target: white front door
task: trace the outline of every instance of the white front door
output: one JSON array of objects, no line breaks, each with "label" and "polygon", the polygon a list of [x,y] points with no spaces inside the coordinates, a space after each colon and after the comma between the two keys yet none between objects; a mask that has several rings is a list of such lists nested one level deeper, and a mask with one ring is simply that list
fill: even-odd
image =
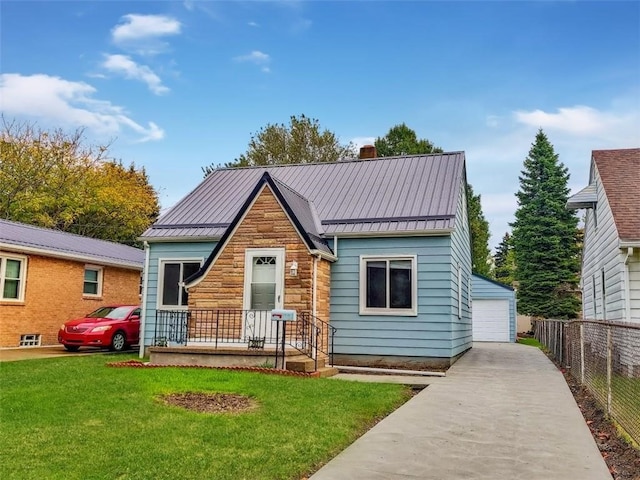
[{"label": "white front door", "polygon": [[247,311],[244,316],[243,336],[263,337],[275,335],[275,331],[271,333],[271,320],[270,313],[272,309],[279,309],[283,307],[284,294],[283,290],[284,280],[284,262],[285,250],[281,248],[269,248],[265,249],[247,249],[245,255],[245,268],[243,309]]}]

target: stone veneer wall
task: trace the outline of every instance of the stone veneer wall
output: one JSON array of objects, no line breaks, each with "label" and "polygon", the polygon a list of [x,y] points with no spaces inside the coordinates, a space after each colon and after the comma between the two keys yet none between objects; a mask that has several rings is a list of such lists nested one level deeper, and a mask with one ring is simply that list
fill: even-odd
[{"label": "stone veneer wall", "polygon": [[[284,308],[310,312],[312,308],[313,268],[313,258],[291,222],[268,186],[265,186],[225,246],[206,276],[200,283],[189,290],[189,309],[243,309],[245,251],[249,248],[285,248],[285,261]],[[318,264],[317,314],[323,320],[329,322],[329,290],[330,264],[327,260],[319,259]],[[294,259],[298,264],[298,274],[295,278],[290,275],[289,268]],[[240,317],[234,317],[233,329],[240,333]]]}]

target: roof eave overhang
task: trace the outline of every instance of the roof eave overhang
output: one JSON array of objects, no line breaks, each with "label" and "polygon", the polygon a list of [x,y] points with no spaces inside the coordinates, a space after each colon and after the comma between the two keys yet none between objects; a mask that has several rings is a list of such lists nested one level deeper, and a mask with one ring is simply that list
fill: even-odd
[{"label": "roof eave overhang", "polygon": [[446,236],[450,235],[456,229],[450,228],[446,229],[428,230],[416,230],[394,231],[370,231],[331,233],[326,233],[326,236],[330,237],[345,238],[362,238],[385,237],[404,237],[427,236]]},{"label": "roof eave overhang", "polygon": [[7,250],[20,253],[29,254],[33,254],[48,257],[75,261],[85,263],[89,263],[98,265],[115,267],[143,271],[143,262],[137,263],[110,260],[86,255],[67,253],[52,250],[5,243],[0,243],[0,250]]},{"label": "roof eave overhang", "polygon": [[314,256],[318,256],[331,262],[334,262],[338,260],[338,257],[327,252],[322,251],[317,249],[315,250],[310,250],[310,254]]},{"label": "roof eave overhang", "polygon": [[633,248],[640,248],[640,239],[636,240],[620,240],[619,243],[619,247],[620,249]]},{"label": "roof eave overhang", "polygon": [[579,200],[573,201],[569,199],[564,207],[569,210],[591,209],[595,209],[597,202],[595,201],[587,201]]},{"label": "roof eave overhang", "polygon": [[138,237],[137,240],[140,241],[145,241],[148,243],[164,243],[187,242],[206,242],[219,241],[222,236],[186,236],[164,237]]}]

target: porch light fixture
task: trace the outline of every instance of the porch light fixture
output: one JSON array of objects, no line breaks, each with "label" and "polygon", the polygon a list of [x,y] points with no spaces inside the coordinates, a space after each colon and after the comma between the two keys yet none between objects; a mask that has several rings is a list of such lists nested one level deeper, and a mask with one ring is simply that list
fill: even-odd
[{"label": "porch light fixture", "polygon": [[290,268],[290,274],[292,277],[296,277],[298,274],[298,265],[297,261],[292,261]]}]

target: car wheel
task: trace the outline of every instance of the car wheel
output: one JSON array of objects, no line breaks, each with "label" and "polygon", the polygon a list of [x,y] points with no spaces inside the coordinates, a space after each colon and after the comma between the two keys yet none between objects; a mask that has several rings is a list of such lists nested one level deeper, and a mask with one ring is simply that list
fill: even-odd
[{"label": "car wheel", "polygon": [[64,348],[68,351],[72,352],[76,352],[79,350],[79,346],[73,345],[64,345]]},{"label": "car wheel", "polygon": [[125,347],[126,343],[126,339],[124,333],[117,331],[112,338],[111,346],[111,350],[116,351],[122,351]]}]

